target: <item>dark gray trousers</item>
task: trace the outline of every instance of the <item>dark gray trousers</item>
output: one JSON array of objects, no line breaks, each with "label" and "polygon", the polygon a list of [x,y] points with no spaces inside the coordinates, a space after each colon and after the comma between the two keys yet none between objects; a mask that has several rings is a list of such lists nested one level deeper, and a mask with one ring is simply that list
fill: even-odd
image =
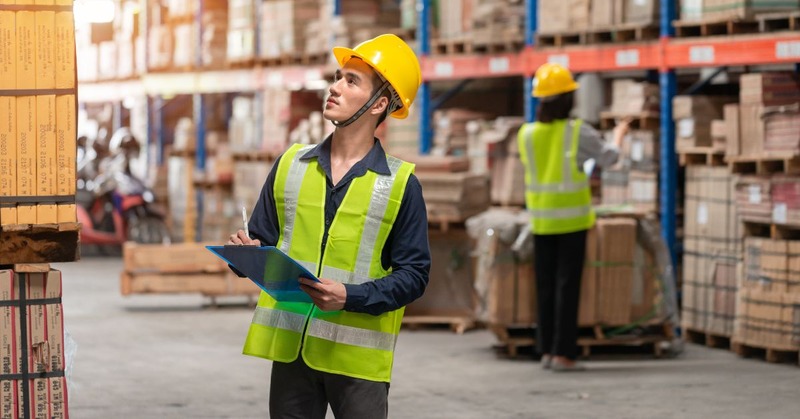
[{"label": "dark gray trousers", "polygon": [[325,419],[328,404],[337,419],[385,419],[388,415],[388,399],[389,383],[369,381],[340,375],[322,372],[312,369],[306,365],[301,356],[292,363],[273,362],[271,376],[269,410],[271,419]]}]

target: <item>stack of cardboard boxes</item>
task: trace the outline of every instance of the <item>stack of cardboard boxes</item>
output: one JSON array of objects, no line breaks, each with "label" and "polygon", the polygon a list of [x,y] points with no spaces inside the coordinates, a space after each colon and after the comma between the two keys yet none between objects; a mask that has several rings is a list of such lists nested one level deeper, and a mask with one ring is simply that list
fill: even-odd
[{"label": "stack of cardboard boxes", "polygon": [[261,38],[261,48],[260,53],[262,58],[278,58],[284,55],[293,56],[303,54],[306,44],[306,23],[320,19],[321,0],[267,0],[262,3],[262,22],[260,34]]},{"label": "stack of cardboard boxes", "polygon": [[257,10],[256,0],[228,0],[227,56],[226,57],[228,62],[245,62],[255,58],[255,41]]},{"label": "stack of cardboard boxes", "polygon": [[539,33],[548,34],[601,30],[629,25],[644,26],[653,26],[658,24],[660,2],[656,0],[540,0],[538,13]]},{"label": "stack of cardboard boxes", "polygon": [[4,418],[68,418],[67,382],[65,376],[65,346],[63,322],[61,273],[56,270],[39,273],[21,273],[8,270],[0,270],[0,407],[0,416]]},{"label": "stack of cardboard boxes", "polygon": [[758,14],[762,13],[788,11],[796,11],[800,5],[800,1],[796,0],[748,0],[744,1],[740,0],[682,0],[680,4],[680,14],[681,20],[688,21],[701,20],[705,21],[722,20],[751,20]]},{"label": "stack of cardboard boxes", "polygon": [[330,0],[322,0],[318,18],[305,22],[301,27],[305,27],[305,53],[309,55],[328,54],[333,46],[346,46],[353,47],[364,41],[386,33],[396,33],[400,25],[400,16],[398,2],[390,0],[351,0],[339,3],[339,16],[334,16],[334,2]]}]

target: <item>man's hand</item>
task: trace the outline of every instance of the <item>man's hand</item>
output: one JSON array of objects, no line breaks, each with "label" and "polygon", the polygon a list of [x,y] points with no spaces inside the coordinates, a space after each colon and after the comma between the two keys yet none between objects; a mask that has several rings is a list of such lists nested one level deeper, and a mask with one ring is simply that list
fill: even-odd
[{"label": "man's hand", "polygon": [[301,289],[311,297],[315,305],[324,311],[334,311],[343,309],[346,301],[347,292],[345,286],[341,283],[328,279],[320,278],[321,283],[305,278],[299,278],[300,285]]},{"label": "man's hand", "polygon": [[238,230],[237,234],[232,234],[229,238],[227,245],[251,245],[260,246],[261,244],[259,240],[248,237],[243,230]]}]

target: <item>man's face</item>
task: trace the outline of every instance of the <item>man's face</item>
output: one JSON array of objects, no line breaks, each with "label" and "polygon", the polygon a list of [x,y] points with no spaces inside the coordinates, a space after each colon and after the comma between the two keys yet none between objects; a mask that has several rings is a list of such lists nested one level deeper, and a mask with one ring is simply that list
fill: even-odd
[{"label": "man's face", "polygon": [[370,66],[359,59],[350,59],[342,68],[337,70],[333,84],[329,87],[329,93],[324,106],[323,116],[328,120],[339,121],[346,120],[356,113],[369,99],[372,95],[374,87],[373,81],[375,77],[374,72]]}]

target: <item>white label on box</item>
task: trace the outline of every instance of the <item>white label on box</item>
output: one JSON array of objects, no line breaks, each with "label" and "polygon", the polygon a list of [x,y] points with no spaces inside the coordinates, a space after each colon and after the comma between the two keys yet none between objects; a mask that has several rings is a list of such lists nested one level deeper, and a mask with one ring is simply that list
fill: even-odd
[{"label": "white label on box", "polygon": [[267,77],[267,85],[270,87],[281,87],[283,84],[283,76],[281,72],[276,71],[274,72],[270,72]]},{"label": "white label on box", "polygon": [[631,49],[629,50],[621,50],[617,51],[615,56],[616,62],[617,67],[628,67],[635,66],[639,65],[640,61],[639,52],[637,49]]},{"label": "white label on box", "polygon": [[708,222],[708,209],[706,204],[704,203],[700,203],[697,209],[697,223],[700,225],[706,225]]},{"label": "white label on box", "polygon": [[558,54],[554,55],[549,55],[547,58],[547,62],[557,64],[559,64],[567,68],[569,68],[569,62],[570,64],[569,56],[565,54]]},{"label": "white label on box", "polygon": [[715,50],[713,46],[692,46],[689,51],[689,63],[713,63],[715,60]]},{"label": "white label on box", "polygon": [[800,57],[800,41],[784,41],[782,42],[776,42],[775,52],[776,58],[781,59],[787,59],[796,58]]},{"label": "white label on box", "polygon": [[752,204],[759,204],[762,202],[761,195],[761,189],[759,185],[750,185],[748,188],[748,202]]},{"label": "white label on box", "polygon": [[786,203],[775,203],[773,208],[772,219],[773,217],[773,222],[783,224],[787,223],[787,207]]},{"label": "white label on box", "polygon": [[640,162],[644,160],[644,146],[643,142],[639,141],[633,141],[631,144],[631,160],[636,162]]},{"label": "white label on box", "polygon": [[690,118],[685,118],[678,121],[678,136],[681,138],[688,138],[694,136],[694,119]]},{"label": "white label on box", "polygon": [[509,71],[510,65],[509,59],[505,57],[498,58],[491,58],[489,61],[489,73],[505,73]]},{"label": "white label on box", "polygon": [[437,76],[441,76],[445,77],[452,76],[454,72],[454,68],[453,63],[449,62],[436,62],[434,69],[434,74]]}]

